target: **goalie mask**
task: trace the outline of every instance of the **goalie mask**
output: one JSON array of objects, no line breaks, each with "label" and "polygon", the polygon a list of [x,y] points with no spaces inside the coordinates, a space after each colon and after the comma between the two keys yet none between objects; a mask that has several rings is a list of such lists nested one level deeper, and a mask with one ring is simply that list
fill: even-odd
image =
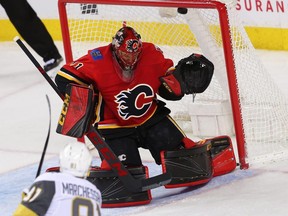
[{"label": "goalie mask", "polygon": [[127,77],[129,79],[131,78],[133,74],[132,72],[135,67],[138,60],[139,60],[139,56],[142,50],[142,44],[141,37],[133,28],[129,27],[122,27],[116,34],[113,38],[112,43],[112,48],[117,61],[122,70],[122,74],[123,78]]},{"label": "goalie mask", "polygon": [[65,146],[65,147],[60,153],[60,158],[59,156],[60,162],[60,171],[64,173],[68,173],[73,175],[77,177],[85,178],[88,174],[90,166],[92,162],[92,156],[84,143],[76,142],[75,143],[71,143]]}]

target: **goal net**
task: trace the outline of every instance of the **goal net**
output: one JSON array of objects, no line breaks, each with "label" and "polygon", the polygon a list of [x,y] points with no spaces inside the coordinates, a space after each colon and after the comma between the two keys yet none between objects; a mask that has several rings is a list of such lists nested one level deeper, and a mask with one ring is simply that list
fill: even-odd
[{"label": "goal net", "polygon": [[135,29],[141,36],[142,40],[156,44],[163,50],[165,56],[172,59],[176,65],[179,60],[194,53],[201,53],[213,62],[215,67],[213,79],[207,90],[194,98],[190,95],[185,97],[179,102],[167,102],[168,107],[172,110],[171,114],[187,134],[200,139],[223,135],[228,135],[234,138],[241,168],[248,168],[248,160],[250,164],[257,160],[270,158],[284,154],[288,148],[288,116],[287,99],[280,91],[259,59],[241,23],[233,2],[224,4],[218,1],[203,0],[185,1],[167,0],[149,1],[137,0],[133,1],[121,0],[116,1],[108,0],[97,1],[93,0],[59,0],[59,10],[66,62],[71,61],[87,53],[87,50],[110,43],[117,30],[121,28],[124,22]]}]

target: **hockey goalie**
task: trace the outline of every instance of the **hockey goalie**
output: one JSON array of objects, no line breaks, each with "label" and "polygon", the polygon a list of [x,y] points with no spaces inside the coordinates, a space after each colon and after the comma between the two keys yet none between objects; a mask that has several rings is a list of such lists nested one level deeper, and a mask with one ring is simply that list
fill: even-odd
[{"label": "hockey goalie", "polygon": [[[230,137],[222,136],[197,142],[190,140],[169,115],[170,111],[166,106],[164,102],[158,99],[157,95],[168,100],[180,100],[186,94],[199,94],[205,91],[209,85],[213,75],[214,68],[213,63],[200,54],[192,54],[182,59],[174,66],[172,60],[165,57],[161,49],[152,43],[142,42],[140,34],[131,27],[124,26],[117,31],[110,44],[89,50],[87,54],[72,62],[65,64],[58,73],[55,79],[58,88],[65,97],[63,108],[58,125],[57,132],[68,136],[79,137],[83,136],[92,123],[115,154],[135,178],[149,178],[148,168],[142,164],[139,148],[148,149],[157,164],[162,166],[163,173],[169,173],[172,179],[164,188],[188,187],[205,184],[210,181],[212,177],[230,172],[235,169],[236,164]],[[95,184],[102,192],[103,207],[116,207],[148,204],[152,199],[150,190],[134,193],[123,186],[105,159],[100,154],[102,161],[100,167],[92,168],[88,179]]]}]

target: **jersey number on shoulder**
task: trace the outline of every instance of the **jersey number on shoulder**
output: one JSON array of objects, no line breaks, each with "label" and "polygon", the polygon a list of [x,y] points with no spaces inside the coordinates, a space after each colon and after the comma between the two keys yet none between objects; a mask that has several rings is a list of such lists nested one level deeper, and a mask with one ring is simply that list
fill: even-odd
[{"label": "jersey number on shoulder", "polygon": [[23,197],[23,201],[26,202],[31,202],[35,200],[39,195],[41,193],[42,189],[37,187],[33,186],[27,194]]},{"label": "jersey number on shoulder", "polygon": [[84,64],[80,62],[73,62],[69,65],[75,68],[77,70],[82,67],[83,67]]}]

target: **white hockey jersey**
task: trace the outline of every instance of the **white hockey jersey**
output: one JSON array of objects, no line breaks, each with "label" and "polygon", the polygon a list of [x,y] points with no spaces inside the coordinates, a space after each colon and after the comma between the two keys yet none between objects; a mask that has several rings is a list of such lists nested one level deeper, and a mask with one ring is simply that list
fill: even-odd
[{"label": "white hockey jersey", "polygon": [[38,215],[53,216],[69,216],[73,215],[94,216],[100,216],[100,209],[102,200],[100,191],[90,182],[84,179],[75,177],[69,174],[52,172],[48,172],[37,177],[31,186],[28,193],[22,198],[22,202],[15,211],[14,216],[34,216]]}]

